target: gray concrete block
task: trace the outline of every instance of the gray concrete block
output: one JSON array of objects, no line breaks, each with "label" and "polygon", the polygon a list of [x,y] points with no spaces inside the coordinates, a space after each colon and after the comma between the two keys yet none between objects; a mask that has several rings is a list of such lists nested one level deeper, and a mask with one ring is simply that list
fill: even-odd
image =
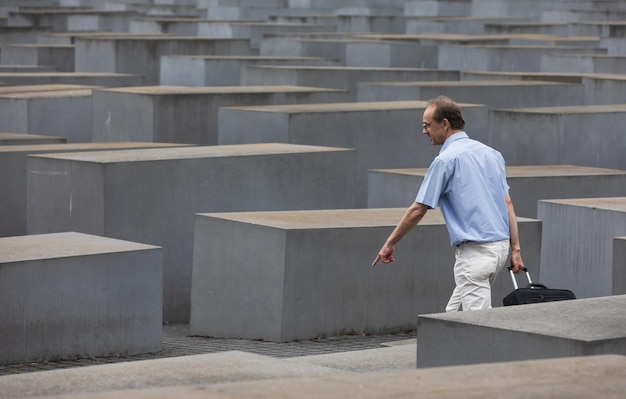
[{"label": "gray concrete block", "polygon": [[625,136],[623,131],[614,127],[626,123],[626,105],[622,104],[612,105],[522,108],[512,109],[494,109],[490,111],[490,121],[492,136],[491,144],[501,152],[509,165],[534,165],[567,164],[626,170],[626,159],[622,150]]},{"label": "gray concrete block", "polygon": [[48,28],[54,31],[62,32],[71,31],[108,31],[127,32],[130,19],[138,15],[132,12],[109,10],[97,10],[82,8],[59,8],[56,4],[46,8],[40,8],[20,9],[10,13],[9,14],[7,23],[11,26],[21,26],[35,28]]},{"label": "gray concrete block", "polygon": [[183,322],[189,320],[194,213],[209,212],[353,208],[355,203],[355,150],[282,144],[242,145],[134,150],[64,154],[30,155],[28,161],[27,198],[27,234],[74,231],[158,245],[164,249],[164,322]]},{"label": "gray concrete block", "polygon": [[441,71],[434,69],[400,68],[339,67],[300,67],[278,66],[247,66],[242,80],[244,84],[272,84],[323,87],[348,90],[355,95],[358,82],[393,81],[442,81],[459,80],[460,71]]},{"label": "gray concrete block", "polygon": [[[415,328],[416,315],[443,310],[454,287],[452,272],[454,255],[443,219],[439,211],[429,212],[422,221],[396,248],[396,263],[371,267],[372,261],[383,242],[404,213],[404,208],[388,209],[262,212],[198,214],[195,222],[191,301],[190,333],[227,338],[261,339],[279,342],[351,333],[380,333]],[[521,219],[520,232],[525,251],[525,260],[530,264],[538,264],[541,221]],[[513,289],[508,276],[502,276],[496,280],[492,294],[494,306],[500,306],[503,296]]]},{"label": "gray concrete block", "polygon": [[144,82],[144,78],[142,74],[137,75],[117,73],[84,72],[80,73],[74,72],[51,72],[29,73],[25,72],[9,73],[0,73],[0,84],[7,85],[33,85],[66,84],[111,87],[141,86]]},{"label": "gray concrete block", "polygon": [[339,65],[338,60],[316,57],[292,57],[270,56],[162,56],[160,81],[161,85],[196,86],[236,86],[242,84],[242,73],[246,65],[260,65],[335,66]]},{"label": "gray concrete block", "polygon": [[617,296],[504,307],[478,311],[419,315],[417,322],[417,332],[419,339],[417,346],[417,368],[542,359],[613,354],[626,355],[626,296]]},{"label": "gray concrete block", "polygon": [[[220,108],[219,115],[218,144],[233,144],[263,142],[274,142],[354,148],[356,152],[356,161],[357,207],[363,208],[367,206],[367,190],[368,170],[378,168],[427,167],[438,153],[439,148],[433,146],[421,132],[421,116],[426,106],[424,101],[372,102],[267,106],[263,107],[246,107]],[[488,126],[487,107],[463,103],[466,121],[487,138]]]},{"label": "gray concrete block", "polygon": [[[156,397],[164,399],[175,399],[183,396],[190,399],[200,399],[208,397],[276,397],[282,395],[293,397],[305,394],[316,397],[336,399],[357,395],[364,399],[387,397],[405,398],[418,397],[426,399],[455,398],[480,399],[486,397],[503,397],[518,399],[530,397],[544,399],[559,397],[581,399],[597,396],[608,398],[620,398],[626,388],[624,368],[626,363],[625,357],[616,355],[595,356],[450,367],[442,367],[412,370],[378,371],[362,373],[343,373],[335,371],[332,375],[306,375],[298,368],[302,375],[294,378],[291,374],[275,378],[259,379],[252,381],[226,381],[220,384],[207,383],[137,389],[128,388],[120,391],[78,393],[70,397],[76,399],[133,398]],[[231,363],[232,355],[221,363],[215,358],[215,366],[205,367],[214,372]],[[9,376],[14,380],[26,380],[32,374]],[[504,369],[515,377],[508,378],[501,376]],[[92,372],[103,371],[105,366],[98,366]],[[167,369],[166,377],[171,376],[171,369]],[[59,381],[65,375],[59,370]],[[188,367],[190,375],[196,368]],[[248,359],[244,358],[236,364],[244,363]],[[85,392],[85,387],[73,391]],[[101,378],[91,378],[97,383]]]},{"label": "gray concrete block", "polygon": [[[405,34],[450,34],[473,35],[484,35],[487,24],[492,23],[517,20],[520,18],[502,16],[496,17],[484,17],[478,16],[474,17],[468,16],[446,17],[425,17],[422,15],[417,15],[413,17],[407,17]],[[417,0],[416,3],[427,3],[421,0]],[[431,3],[441,4],[442,2],[438,1]],[[406,11],[409,4],[407,1]]]},{"label": "gray concrete block", "polygon": [[[418,82],[369,82],[359,83],[357,87],[357,101],[391,101],[426,100],[441,95],[445,95],[459,102],[487,105],[491,108],[545,106],[584,105],[584,87],[582,83],[570,83],[531,81],[499,80],[462,80],[464,81]],[[516,95],[511,95],[512,91]]]},{"label": "gray concrete block", "polygon": [[341,90],[291,86],[244,86],[210,87],[150,86],[142,87],[94,90],[92,98],[93,108],[92,141],[145,141],[183,143],[203,145],[217,145],[218,123],[218,109],[225,106],[339,102],[346,101],[349,93]]},{"label": "gray concrete block", "polygon": [[0,146],[17,145],[49,144],[63,144],[67,142],[66,138],[62,137],[39,135],[16,133],[8,133],[0,132]]},{"label": "gray concrete block", "polygon": [[621,74],[626,68],[626,55],[579,54],[545,54],[541,55],[540,70],[547,72],[567,72],[583,74]]},{"label": "gray concrete block", "polygon": [[[61,136],[65,137],[69,143],[86,142],[91,142],[92,110],[91,89],[80,89],[78,90],[33,92],[6,94],[0,95],[0,130],[12,132]],[[65,114],[70,117],[58,117]]]},{"label": "gray concrete block", "polygon": [[432,0],[407,0],[404,5],[404,16],[427,16],[450,17],[461,17],[471,15],[472,5],[472,1],[468,0],[446,0],[442,1]]},{"label": "gray concrete block", "polygon": [[614,285],[620,286],[621,282],[613,282],[614,273],[621,273],[613,270],[613,257],[612,248],[614,238],[624,236],[626,232],[626,197],[605,197],[599,198],[545,200],[539,201],[538,216],[544,223],[541,257],[541,282],[547,285],[557,285],[569,288],[580,298],[596,297],[616,294],[613,290]]},{"label": "gray concrete block", "polygon": [[[0,237],[27,235],[27,217],[26,213],[27,193],[27,155],[32,154],[59,153],[114,150],[137,148],[155,148],[180,146],[179,144],[128,142],[116,142],[114,143],[86,143],[64,144],[46,144],[36,145],[35,143],[29,144],[0,147],[0,187],[4,188],[0,193],[0,221]],[[20,135],[24,136],[39,137],[34,135]]]},{"label": "gray concrete block", "polygon": [[626,236],[622,237],[615,237],[613,243],[613,291],[615,295],[626,294],[626,261],[625,263],[626,255]]},{"label": "gray concrete block", "polygon": [[256,55],[257,52],[250,47],[249,40],[245,39],[236,39],[191,37],[181,37],[164,35],[156,36],[148,36],[121,34],[117,36],[110,35],[94,36],[77,36],[75,40],[75,72],[102,72],[135,74],[144,76],[145,84],[150,85],[159,84],[160,68],[160,57],[164,55]]},{"label": "gray concrete block", "polygon": [[315,377],[338,373],[337,369],[299,362],[286,362],[272,357],[238,351],[227,351],[218,353],[184,356],[96,365],[88,367],[78,367],[41,372],[27,373],[0,377],[0,398],[5,399],[20,397],[43,397],[58,396],[71,397],[79,394],[88,395],[111,394],[115,391],[165,388],[178,385],[179,392],[183,392],[183,386],[196,386],[201,384],[218,385],[229,382],[243,383],[259,380],[302,377],[301,376]]},{"label": "gray concrete block", "polygon": [[432,46],[426,46],[409,42],[399,41],[369,40],[367,41],[357,41],[346,44],[344,60],[344,66],[367,67],[377,67],[390,68],[399,67],[412,68],[416,67],[423,68],[438,68],[437,56],[438,50]]},{"label": "gray concrete block", "polygon": [[162,317],[161,311],[162,293],[162,254],[160,248],[153,246],[71,232],[63,233],[0,238],[0,298],[3,304],[0,310],[3,338],[0,342],[0,362],[11,363],[50,360],[61,358],[123,355],[159,351],[161,347]]},{"label": "gray concrete block", "polygon": [[[626,171],[568,165],[543,165],[541,166],[510,166],[506,167],[507,179],[517,215],[532,218],[537,218],[537,212],[538,202],[543,199],[583,198],[603,196],[626,196]],[[426,168],[412,169],[370,170],[368,184],[368,208],[407,206],[414,199],[426,173]]]},{"label": "gray concrete block", "polygon": [[49,66],[53,67],[55,71],[64,72],[74,72],[74,47],[70,45],[52,45],[30,44],[12,44],[2,46],[2,57],[1,61],[3,65],[28,65]]},{"label": "gray concrete block", "polygon": [[406,18],[402,15],[398,15],[394,14],[376,15],[338,15],[336,22],[336,30],[339,32],[352,32],[356,33],[371,32],[402,33],[406,33]]},{"label": "gray concrete block", "polygon": [[558,52],[563,53],[581,53],[590,52],[589,48],[566,45],[550,44],[546,43],[537,45],[525,44],[489,45],[440,45],[438,52],[438,64],[440,68],[449,65],[455,65],[459,69],[473,71],[492,71],[515,72],[520,71],[527,72],[531,71],[536,72],[541,71],[541,55]]}]

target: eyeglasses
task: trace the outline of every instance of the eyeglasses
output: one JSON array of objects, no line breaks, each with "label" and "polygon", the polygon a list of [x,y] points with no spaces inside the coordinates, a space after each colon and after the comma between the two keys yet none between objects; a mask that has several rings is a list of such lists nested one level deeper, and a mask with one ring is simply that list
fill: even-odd
[{"label": "eyeglasses", "polygon": [[436,121],[434,122],[426,123],[425,121],[422,125],[422,126],[424,130],[429,129],[430,126],[434,123],[436,123]]}]

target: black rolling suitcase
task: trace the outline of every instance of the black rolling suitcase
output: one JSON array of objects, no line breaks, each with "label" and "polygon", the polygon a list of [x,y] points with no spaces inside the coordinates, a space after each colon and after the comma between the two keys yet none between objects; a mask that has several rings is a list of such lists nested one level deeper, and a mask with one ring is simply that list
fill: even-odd
[{"label": "black rolling suitcase", "polygon": [[503,300],[503,305],[506,306],[527,304],[558,301],[576,299],[574,294],[572,291],[564,289],[551,289],[542,284],[534,283],[532,281],[528,271],[525,267],[523,270],[526,274],[528,281],[528,286],[521,288],[519,288],[514,274],[511,267],[509,267],[509,272],[511,276],[515,290],[506,296]]}]

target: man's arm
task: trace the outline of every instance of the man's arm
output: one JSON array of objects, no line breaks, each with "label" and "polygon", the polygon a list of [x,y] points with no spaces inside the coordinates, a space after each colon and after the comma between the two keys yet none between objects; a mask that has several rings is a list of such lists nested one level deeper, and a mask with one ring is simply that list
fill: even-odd
[{"label": "man's arm", "polygon": [[394,230],[390,235],[372,263],[372,266],[376,265],[379,260],[386,264],[394,261],[393,255],[394,245],[400,241],[403,237],[419,223],[426,213],[429,208],[425,205],[420,203],[414,202],[406,211],[404,215]]},{"label": "man's arm", "polygon": [[513,272],[517,274],[521,272],[524,267],[524,264],[521,255],[521,249],[518,230],[517,220],[514,209],[512,201],[509,195],[505,195],[505,200],[507,207],[509,221],[510,239],[510,248],[511,252],[510,259],[511,267],[513,268]]}]

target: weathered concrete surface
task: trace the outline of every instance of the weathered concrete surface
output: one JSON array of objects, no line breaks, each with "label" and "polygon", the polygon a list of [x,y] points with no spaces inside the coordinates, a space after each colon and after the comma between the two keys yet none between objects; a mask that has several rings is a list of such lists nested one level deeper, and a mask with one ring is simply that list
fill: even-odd
[{"label": "weathered concrete surface", "polygon": [[255,55],[259,52],[251,49],[249,40],[243,39],[212,38],[208,37],[185,37],[169,35],[149,36],[122,34],[115,36],[111,35],[95,36],[76,36],[75,41],[75,72],[95,72],[124,73],[144,76],[145,84],[152,85],[159,84],[160,68],[160,57],[164,55],[195,55],[217,55],[221,54],[234,55]]},{"label": "weathered concrete surface", "polygon": [[7,85],[26,85],[49,84],[67,84],[97,86],[112,87],[117,87],[138,86],[144,84],[144,79],[143,75],[137,75],[118,73],[86,72],[50,72],[30,73],[24,72],[10,73],[4,72],[0,74],[0,83]]},{"label": "weathered concrete surface", "polygon": [[402,68],[342,67],[304,67],[282,66],[247,66],[242,80],[243,84],[251,85],[258,84],[293,85],[316,87],[323,87],[348,90],[355,96],[358,82],[395,81],[438,81],[459,80],[460,71],[441,71],[434,69]]},{"label": "weathered concrete surface", "polygon": [[[612,249],[614,237],[626,236],[626,197],[605,197],[600,198],[565,199],[545,200],[539,202],[538,211],[538,218],[544,221],[541,256],[541,282],[549,286],[561,286],[573,290],[577,297],[583,298],[613,295],[613,286],[614,266]],[[622,269],[624,264],[624,259],[616,265]]]},{"label": "weathered concrete surface", "polygon": [[[0,95],[0,130],[21,133],[41,134],[65,137],[71,143],[82,143],[91,141],[92,110],[91,89],[81,89],[79,90],[62,90],[5,94]],[[62,115],[71,115],[71,117],[59,117]]]},{"label": "weathered concrete surface", "polygon": [[63,144],[32,144],[16,145],[0,147],[0,187],[4,187],[0,192],[0,221],[0,237],[27,235],[27,156],[31,154],[59,153],[116,150],[136,148],[153,148],[183,146],[179,144],[157,143],[127,142],[114,142],[112,143],[85,143]]},{"label": "weathered concrete surface", "polygon": [[419,342],[417,348],[417,368],[468,364],[502,362],[609,354],[626,354],[626,295],[504,307],[478,311],[419,315],[417,331]]},{"label": "weathered concrete surface", "polygon": [[20,133],[8,133],[0,132],[0,146],[13,145],[22,145],[45,144],[63,144],[67,142],[67,139],[64,137],[59,137],[44,135],[40,135]]},{"label": "weathered concrete surface", "polygon": [[249,145],[215,146],[88,152],[83,153],[32,155],[28,160],[27,199],[27,234],[63,231],[77,231],[162,246],[164,259],[164,322],[189,321],[194,215],[199,212],[238,212],[307,209],[341,209],[355,207],[355,151],[350,149],[282,144],[253,144]]},{"label": "weathered concrete surface", "polygon": [[349,94],[343,90],[296,86],[275,86],[262,85],[254,86],[198,87],[164,86],[152,86],[95,90],[92,97],[93,119],[93,141],[144,141],[185,143],[203,145],[217,145],[218,123],[218,108],[228,106],[286,104],[301,103],[330,103],[347,101]]},{"label": "weathered concrete surface", "polygon": [[[378,333],[388,331],[402,331],[415,327],[415,315],[443,310],[455,285],[452,273],[454,257],[445,223],[439,211],[430,211],[422,221],[396,248],[396,261],[389,265],[370,266],[377,251],[404,213],[404,208],[364,209],[198,214],[195,222],[191,301],[190,333],[197,335],[230,338],[262,339],[279,342],[351,333]],[[541,232],[541,221],[519,218],[520,238],[524,244],[524,259],[530,265],[537,265]],[[513,289],[509,276],[502,276],[495,281],[492,293],[494,307],[502,304],[503,297]]]},{"label": "weathered concrete surface", "polygon": [[612,105],[522,108],[510,109],[494,109],[490,111],[491,137],[491,144],[501,152],[509,165],[536,165],[569,164],[626,170],[626,158],[623,153],[623,144],[626,138],[626,132],[616,127],[626,124],[626,104],[616,104]]},{"label": "weathered concrete surface", "polygon": [[51,360],[60,358],[106,356],[152,352],[161,350],[162,316],[162,252],[158,247],[72,232],[0,238],[0,291],[2,330],[0,345],[0,363],[12,363]]},{"label": "weathered concrete surface", "polygon": [[613,292],[617,295],[622,294],[626,294],[626,236],[614,238],[613,243]]},{"label": "weathered concrete surface", "polygon": [[[580,83],[562,83],[554,82],[498,80],[426,82],[373,82],[359,83],[357,89],[357,101],[394,101],[427,100],[443,94],[458,102],[477,104],[483,104],[496,108],[506,108],[567,105],[583,105],[584,97],[584,86]],[[468,126],[479,127],[468,122]],[[512,91],[516,95],[511,95]]]},{"label": "weathered concrete surface", "polygon": [[196,86],[232,86],[241,85],[243,71],[246,65],[295,65],[328,66],[340,65],[338,61],[332,59],[317,57],[256,56],[161,56],[160,85]]},{"label": "weathered concrete surface", "polygon": [[2,59],[1,61],[3,65],[27,65],[48,66],[53,67],[55,71],[62,72],[74,72],[74,46],[61,44],[56,45],[52,44],[12,44],[2,46]]},{"label": "weathered concrete surface", "polygon": [[[361,373],[332,372],[314,375],[286,376],[262,380],[231,380],[216,384],[184,385],[128,390],[78,394],[63,397],[77,399],[82,398],[107,399],[120,398],[153,398],[164,399],[185,397],[190,399],[211,398],[270,397],[283,398],[310,395],[314,397],[335,398],[358,397],[366,399],[386,397],[403,398],[449,399],[458,398],[481,399],[487,397],[504,397],[516,399],[535,398],[563,398],[584,399],[597,396],[612,399],[621,398],[626,387],[626,357],[614,355],[595,356],[461,366],[411,370],[380,371]],[[502,377],[503,368],[510,372],[511,377]],[[307,371],[295,368],[290,374]],[[222,362],[218,367],[222,368],[232,362]],[[85,392],[75,388],[72,392]],[[168,369],[168,376],[173,371]],[[24,376],[10,376],[15,378]]]},{"label": "weathered concrete surface", "polygon": [[[506,171],[511,194],[517,215],[532,218],[537,218],[537,209],[539,200],[546,199],[577,198],[604,196],[626,196],[626,171],[570,165],[528,165],[526,166],[507,166]],[[368,208],[406,206],[414,200],[420,185],[426,173],[425,167],[415,169],[402,169],[370,170],[368,184]]]}]

